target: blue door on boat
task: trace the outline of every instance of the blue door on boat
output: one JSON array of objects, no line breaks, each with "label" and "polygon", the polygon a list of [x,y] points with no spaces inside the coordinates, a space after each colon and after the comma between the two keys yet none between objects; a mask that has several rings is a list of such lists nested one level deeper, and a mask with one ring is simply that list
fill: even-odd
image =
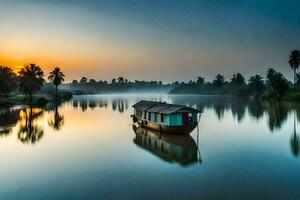
[{"label": "blue door on boat", "polygon": [[189,113],[186,112],[182,113],[182,122],[183,124],[187,124],[188,120],[188,114]]}]

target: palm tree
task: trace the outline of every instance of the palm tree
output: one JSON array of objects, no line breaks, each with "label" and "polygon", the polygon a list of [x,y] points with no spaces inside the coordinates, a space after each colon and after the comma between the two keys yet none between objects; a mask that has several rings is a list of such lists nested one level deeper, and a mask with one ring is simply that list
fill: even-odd
[{"label": "palm tree", "polygon": [[29,95],[31,104],[32,100],[33,93],[41,89],[45,80],[43,79],[44,74],[42,70],[38,65],[34,64],[30,64],[25,66],[19,71],[19,87],[22,92],[26,95]]},{"label": "palm tree", "polygon": [[262,77],[260,75],[256,75],[251,77],[250,77],[248,86],[250,90],[251,89],[255,94],[255,96],[259,96],[263,92],[265,88],[265,84]]},{"label": "palm tree", "polygon": [[59,67],[55,67],[54,70],[49,73],[48,80],[49,80],[55,85],[56,89],[56,98],[58,95],[58,87],[63,81],[64,83],[64,78],[65,76],[62,71],[61,71]]},{"label": "palm tree", "polygon": [[295,78],[296,71],[299,67],[300,63],[300,54],[299,50],[295,50],[293,51],[292,51],[289,59],[289,63],[294,72],[294,83],[295,85],[295,81],[296,77]]}]

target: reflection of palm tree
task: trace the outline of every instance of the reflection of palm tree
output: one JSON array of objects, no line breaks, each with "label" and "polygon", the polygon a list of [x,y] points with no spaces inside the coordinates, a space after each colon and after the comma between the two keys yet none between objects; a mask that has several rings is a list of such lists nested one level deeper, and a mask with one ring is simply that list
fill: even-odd
[{"label": "reflection of palm tree", "polygon": [[290,143],[291,147],[291,152],[292,150],[293,155],[297,157],[299,154],[299,147],[300,141],[299,137],[296,132],[295,116],[295,111],[294,113],[294,133],[291,139]]},{"label": "reflection of palm tree", "polygon": [[253,98],[255,99],[251,100],[248,106],[248,110],[250,115],[253,117],[254,117],[258,120],[259,119],[263,116],[264,111],[263,110],[262,104],[257,98]]},{"label": "reflection of palm tree", "polygon": [[43,134],[43,129],[39,127],[36,123],[36,121],[39,117],[43,115],[43,111],[37,110],[38,111],[33,111],[33,109],[31,106],[28,113],[28,109],[24,109],[22,112],[24,113],[21,118],[21,122],[19,130],[18,135],[19,140],[24,143],[34,143],[42,138]]},{"label": "reflection of palm tree", "polygon": [[224,116],[225,111],[225,107],[223,103],[221,102],[217,102],[214,106],[215,113],[217,114],[219,120],[221,120]]},{"label": "reflection of palm tree", "polygon": [[273,131],[277,129],[280,129],[284,121],[287,119],[288,111],[287,107],[283,104],[285,103],[278,102],[274,103],[264,102],[264,106],[269,117],[269,119],[268,121],[270,130]]},{"label": "reflection of palm tree", "polygon": [[56,106],[53,118],[48,121],[49,126],[53,128],[55,131],[59,131],[63,125],[64,123],[64,116],[60,115],[58,111],[58,107]]}]

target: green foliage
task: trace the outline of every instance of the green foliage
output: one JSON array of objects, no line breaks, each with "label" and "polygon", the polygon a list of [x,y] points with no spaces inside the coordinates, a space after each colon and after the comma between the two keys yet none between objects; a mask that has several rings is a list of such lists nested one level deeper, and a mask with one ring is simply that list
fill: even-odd
[{"label": "green foliage", "polygon": [[44,77],[43,79],[44,74],[41,68],[33,63],[22,68],[19,72],[19,88],[24,94],[28,94],[30,97],[30,101],[32,101],[32,97],[33,93],[39,91],[43,85],[44,81]]},{"label": "green foliage", "polygon": [[262,77],[259,75],[254,75],[256,76],[251,76],[249,80],[248,87],[252,94],[255,94],[253,95],[258,96],[262,94],[265,89],[265,84]]},{"label": "green foliage", "polygon": [[231,83],[236,86],[240,86],[245,85],[245,79],[242,74],[238,73],[236,74],[234,74],[231,80]]},{"label": "green foliage", "polygon": [[1,96],[4,95],[6,96],[17,88],[17,80],[16,75],[12,70],[12,69],[8,67],[0,66],[0,94]]},{"label": "green foliage", "polygon": [[56,87],[56,95],[58,95],[58,93],[57,89],[59,85],[63,82],[64,82],[64,78],[65,76],[62,71],[61,71],[59,67],[55,67],[54,70],[53,70],[49,73],[48,80],[50,80]]},{"label": "green foliage", "polygon": [[197,76],[197,81],[196,81],[198,85],[199,85],[203,86],[205,83],[205,78],[200,76],[198,78]]},{"label": "green foliage", "polygon": [[286,92],[289,88],[289,86],[288,82],[284,76],[279,72],[276,72],[274,69],[270,68],[269,67],[267,74],[267,81],[268,85],[271,90],[272,96],[272,98],[280,99]]},{"label": "green foliage", "polygon": [[289,59],[289,63],[294,73],[294,85],[296,81],[296,71],[299,67],[300,63],[300,52],[299,50],[296,50],[292,51],[290,56]]},{"label": "green foliage", "polygon": [[223,85],[225,81],[224,76],[219,74],[216,75],[218,76],[216,76],[214,81],[213,82],[213,86],[218,87],[224,86]]}]

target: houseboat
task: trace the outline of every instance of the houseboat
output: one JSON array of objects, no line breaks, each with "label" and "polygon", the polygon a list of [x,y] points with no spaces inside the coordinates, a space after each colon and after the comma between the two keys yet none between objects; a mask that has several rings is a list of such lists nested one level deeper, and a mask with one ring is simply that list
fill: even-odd
[{"label": "houseboat", "polygon": [[161,159],[169,163],[177,163],[185,167],[190,165],[199,161],[198,158],[198,148],[194,140],[190,135],[180,134],[175,134],[163,133],[155,130],[144,128],[140,126],[133,125],[133,129],[135,134],[133,141],[136,145],[149,152],[150,152]]},{"label": "houseboat", "polygon": [[200,111],[196,109],[183,105],[170,104],[163,102],[147,101],[143,100],[133,105],[134,110],[134,114],[132,115],[134,122],[136,122],[142,126],[145,127],[160,131],[172,133],[179,133],[188,134],[197,126],[198,122],[198,114]]}]

